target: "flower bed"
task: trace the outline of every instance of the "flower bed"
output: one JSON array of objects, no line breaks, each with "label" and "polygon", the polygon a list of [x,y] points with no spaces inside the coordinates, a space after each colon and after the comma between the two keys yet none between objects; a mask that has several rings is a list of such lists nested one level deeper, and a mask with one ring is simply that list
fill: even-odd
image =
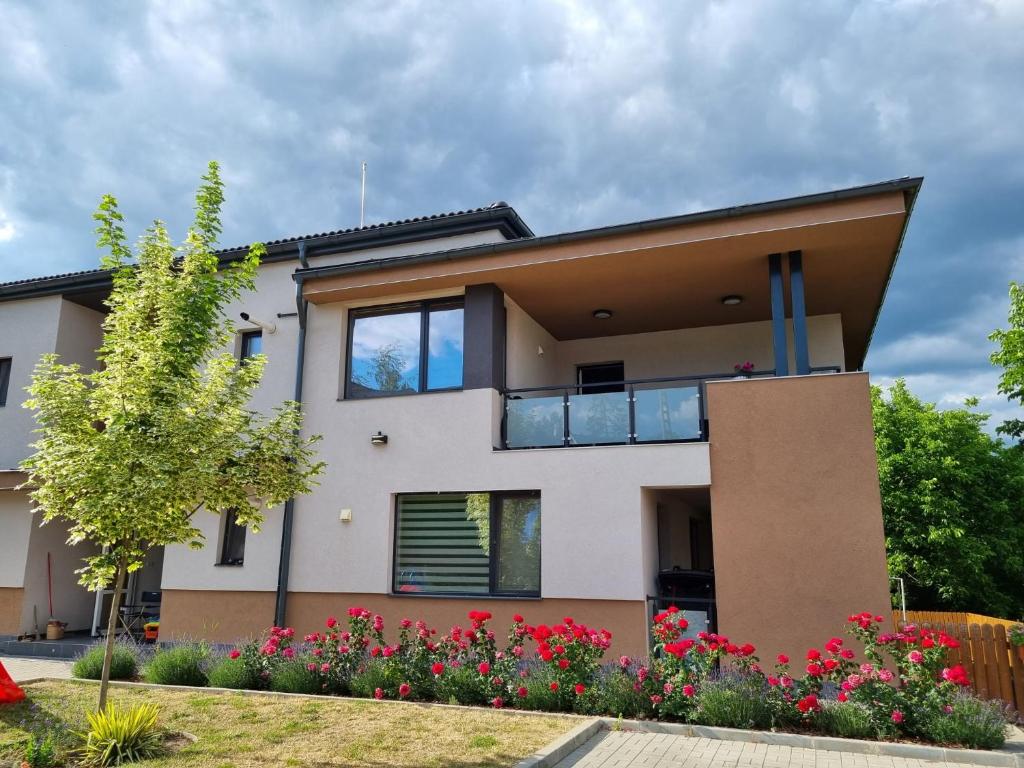
[{"label": "flower bed", "polygon": [[725,727],[792,730],[852,738],[907,739],[991,749],[1002,745],[1006,719],[1000,705],[972,697],[964,668],[943,663],[948,649],[958,646],[953,637],[908,625],[896,633],[881,633],[881,617],[865,613],[850,616],[846,626],[853,643],[836,636],[808,652],[798,665],[782,654],[766,669],[750,644],[739,645],[724,636],[702,632],[687,638],[687,621],[675,607],[653,617],[652,635],[656,643],[651,659],[622,658],[607,664],[604,659],[613,642],[608,630],[592,628],[566,617],[560,624],[532,626],[516,614],[500,648],[488,611],[469,611],[469,624],[440,634],[422,621],[401,620],[393,643],[386,642],[383,618],[357,606],[349,609],[345,625],[329,617],[324,630],[297,639],[294,629],[273,627],[264,639],[238,647],[209,671],[212,686],[344,695],[659,719]]}]

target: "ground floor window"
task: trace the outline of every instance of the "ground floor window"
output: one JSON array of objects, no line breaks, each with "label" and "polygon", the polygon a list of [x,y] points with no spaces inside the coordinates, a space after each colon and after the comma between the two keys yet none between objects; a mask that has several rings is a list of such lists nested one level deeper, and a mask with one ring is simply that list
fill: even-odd
[{"label": "ground floor window", "polygon": [[243,565],[246,533],[246,527],[237,524],[236,510],[228,509],[222,515],[222,523],[223,527],[220,565]]},{"label": "ground floor window", "polygon": [[531,596],[540,596],[541,504],[539,491],[513,492],[426,494],[401,494],[397,500],[393,590],[397,592],[432,594],[469,594]]}]

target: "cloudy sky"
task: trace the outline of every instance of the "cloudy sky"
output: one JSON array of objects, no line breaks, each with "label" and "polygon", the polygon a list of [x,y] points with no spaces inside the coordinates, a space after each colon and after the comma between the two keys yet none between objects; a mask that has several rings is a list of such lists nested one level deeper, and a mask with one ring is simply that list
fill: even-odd
[{"label": "cloudy sky", "polygon": [[878,381],[905,374],[919,394],[949,404],[980,394],[985,408],[1003,416],[1008,407],[996,397],[986,334],[1005,320],[1007,282],[1024,272],[1024,0],[966,2],[811,0],[623,2],[287,2],[37,3],[0,0],[0,281],[95,266],[91,212],[105,191],[120,197],[133,233],[159,215],[180,233],[198,177],[208,159],[220,159],[229,188],[224,245],[357,225],[359,162],[369,162],[367,218],[370,223],[508,200],[539,234],[769,199],[910,175],[927,177],[867,364]]}]

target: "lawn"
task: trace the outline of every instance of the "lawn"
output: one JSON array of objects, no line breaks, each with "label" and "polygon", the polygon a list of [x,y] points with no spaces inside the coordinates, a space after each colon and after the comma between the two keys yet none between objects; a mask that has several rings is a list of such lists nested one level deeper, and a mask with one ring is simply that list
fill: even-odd
[{"label": "lawn", "polygon": [[[246,768],[258,766],[391,766],[395,767],[450,766],[455,768],[510,766],[576,725],[578,721],[567,717],[501,713],[479,709],[426,707],[421,705],[331,698],[322,699],[202,693],[188,691],[111,688],[111,699],[120,704],[148,701],[160,706],[162,727],[195,735],[197,741],[170,755],[144,762],[145,768],[183,768],[188,765],[209,768]],[[84,710],[95,706],[97,686],[76,681],[45,681],[24,686],[29,700],[15,706],[0,707],[0,766],[22,756],[20,745],[28,734],[22,722],[29,718],[50,719],[58,730],[81,731]]]}]

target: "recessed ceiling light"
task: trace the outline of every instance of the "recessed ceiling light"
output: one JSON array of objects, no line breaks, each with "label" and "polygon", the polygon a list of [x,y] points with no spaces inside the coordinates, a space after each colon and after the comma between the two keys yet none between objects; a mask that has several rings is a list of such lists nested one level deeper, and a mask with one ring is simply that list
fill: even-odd
[{"label": "recessed ceiling light", "polygon": [[739,295],[729,295],[722,297],[721,302],[724,305],[731,306],[741,304],[743,300],[743,297]]},{"label": "recessed ceiling light", "polygon": [[595,309],[592,314],[594,318],[599,319],[608,319],[613,316],[613,312],[608,309]]}]

